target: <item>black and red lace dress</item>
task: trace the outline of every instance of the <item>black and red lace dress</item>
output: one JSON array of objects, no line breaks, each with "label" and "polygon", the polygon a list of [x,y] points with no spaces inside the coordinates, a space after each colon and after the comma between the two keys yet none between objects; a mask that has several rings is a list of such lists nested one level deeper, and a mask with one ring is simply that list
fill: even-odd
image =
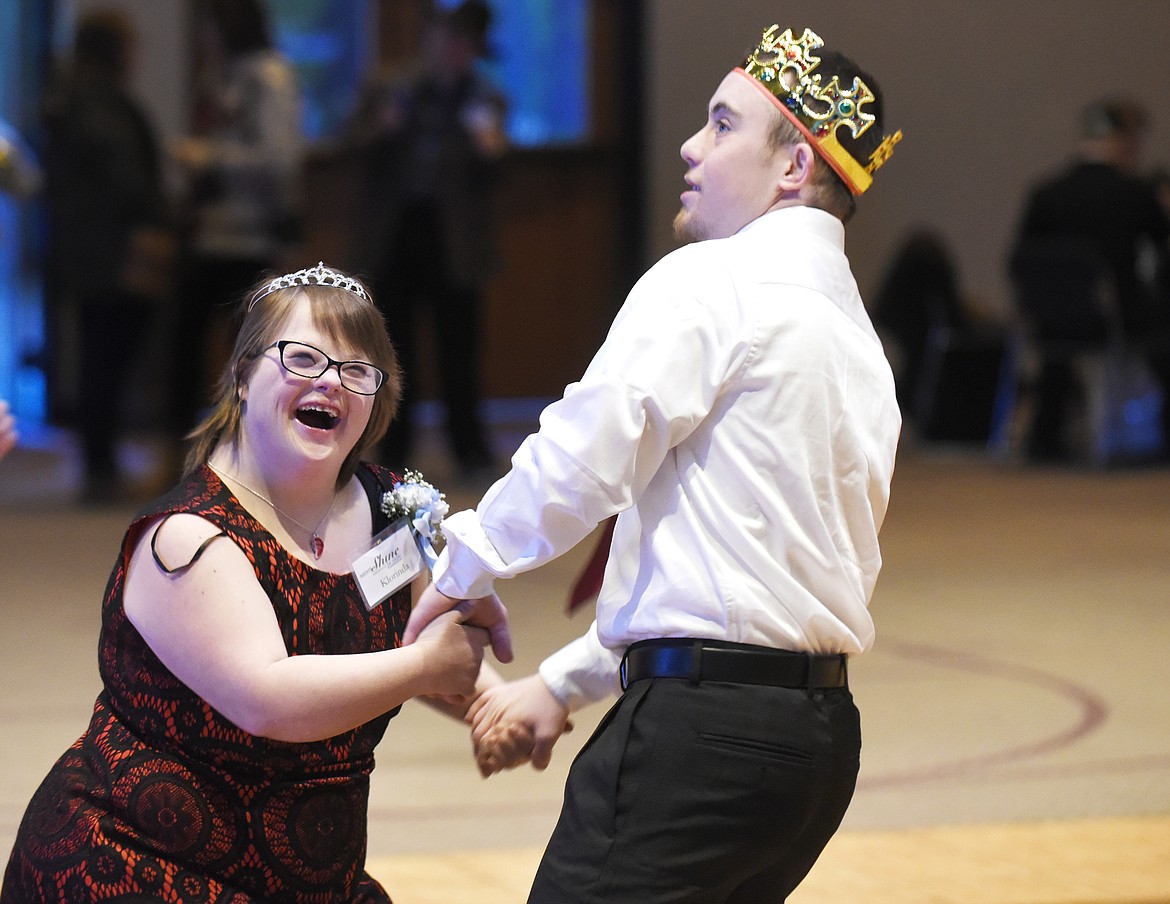
[{"label": "black and red lace dress", "polygon": [[[365,871],[367,800],[374,750],[394,712],[332,738],[312,743],[285,743],[241,731],[183,684],[159,661],[124,614],[123,591],[128,556],[144,523],[162,513],[196,513],[220,527],[247,555],[276,612],[289,655],[373,652],[398,646],[410,610],[409,588],[368,612],[352,576],[319,571],[288,553],[246,510],[210,470],[205,469],[140,514],[128,532],[105,594],[99,645],[100,674],[104,685],[87,732],[60,758],[36,792],[24,816],[0,892],[1,904],[24,902],[252,902],[388,902],[390,898]],[[387,470],[362,465],[358,474],[370,497],[376,533],[387,522],[379,507],[381,493],[393,485]]]}]

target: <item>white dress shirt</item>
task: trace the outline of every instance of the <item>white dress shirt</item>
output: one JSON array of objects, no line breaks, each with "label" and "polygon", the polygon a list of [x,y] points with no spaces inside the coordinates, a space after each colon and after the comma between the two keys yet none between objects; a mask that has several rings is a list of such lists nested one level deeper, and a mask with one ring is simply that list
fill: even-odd
[{"label": "white dress shirt", "polygon": [[868,318],[844,253],[844,227],[838,219],[818,209],[796,206],[767,213],[730,238],[693,243],[664,257],[634,286],[588,370],[540,417],[540,428],[515,452],[510,472],[491,487],[476,509],[452,514],[442,524],[448,542],[433,573],[439,590],[455,598],[474,598],[493,592],[493,582],[539,566],[574,546],[608,516],[619,512],[595,618],[586,634],[543,661],[539,672],[555,697],[572,710],[616,692],[620,657],[635,640],[670,636],[716,638],[801,651],[857,654],[871,647],[875,631],[867,607],[881,565],[878,533],[887,505],[901,420],[890,367]]}]

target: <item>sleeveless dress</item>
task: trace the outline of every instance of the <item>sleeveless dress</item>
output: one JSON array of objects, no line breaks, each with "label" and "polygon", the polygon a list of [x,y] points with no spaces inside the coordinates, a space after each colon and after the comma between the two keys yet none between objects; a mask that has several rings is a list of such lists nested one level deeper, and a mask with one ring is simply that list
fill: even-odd
[{"label": "sleeveless dress", "polygon": [[[88,730],[57,762],[32,798],[22,821],[0,892],[1,904],[24,902],[174,902],[178,904],[269,902],[390,902],[387,893],[365,871],[367,804],[373,752],[397,709],[344,734],[311,743],[286,743],[243,732],[175,677],[157,658],[124,614],[123,587],[130,552],[148,520],[163,514],[196,513],[219,527],[248,557],[275,610],[289,654],[345,654],[397,648],[410,611],[409,586],[368,612],[352,576],[319,571],[289,554],[206,467],[138,515],[127,532],[104,598],[98,662],[103,683]],[[375,534],[388,523],[378,503],[395,478],[384,468],[362,464],[357,472],[370,497]]]}]

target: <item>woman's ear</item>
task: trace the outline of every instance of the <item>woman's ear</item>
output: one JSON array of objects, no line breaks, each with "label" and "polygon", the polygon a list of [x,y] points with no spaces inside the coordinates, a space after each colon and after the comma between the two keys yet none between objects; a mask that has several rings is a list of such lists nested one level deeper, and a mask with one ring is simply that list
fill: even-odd
[{"label": "woman's ear", "polygon": [[240,402],[246,401],[247,393],[247,382],[248,368],[242,360],[234,366],[235,391]]}]

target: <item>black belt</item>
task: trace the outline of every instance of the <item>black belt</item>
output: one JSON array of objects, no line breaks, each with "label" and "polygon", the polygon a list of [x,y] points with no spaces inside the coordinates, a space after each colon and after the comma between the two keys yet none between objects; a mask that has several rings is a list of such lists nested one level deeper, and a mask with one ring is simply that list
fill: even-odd
[{"label": "black belt", "polygon": [[818,689],[839,688],[847,686],[847,656],[840,654],[810,654],[726,641],[683,638],[665,638],[638,641],[628,648],[621,664],[621,685],[623,690],[635,681],[656,677],[683,678],[695,681],[712,681],[772,686],[797,689]]}]

